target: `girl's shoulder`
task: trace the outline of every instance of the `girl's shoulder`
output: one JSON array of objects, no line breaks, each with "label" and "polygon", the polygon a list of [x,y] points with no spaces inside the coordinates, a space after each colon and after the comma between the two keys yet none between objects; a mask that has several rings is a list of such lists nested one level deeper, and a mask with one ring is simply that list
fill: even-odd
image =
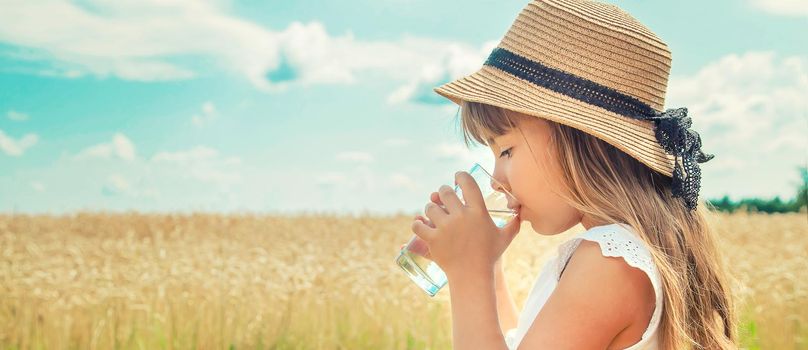
[{"label": "girl's shoulder", "polygon": [[583,240],[597,243],[603,256],[610,257],[620,257],[630,266],[640,269],[648,275],[656,292],[658,288],[658,273],[648,246],[629,225],[620,223],[592,227],[560,245],[558,249],[558,274],[559,278],[570,258]]},{"label": "girl's shoulder", "polygon": [[[539,311],[544,309],[556,311],[543,311],[545,321],[551,318],[550,324],[557,325],[573,314],[563,310],[570,305],[580,305],[586,307],[589,325],[596,323],[622,327],[625,331],[631,328],[634,333],[625,332],[624,337],[638,338],[637,327],[642,331],[641,341],[628,349],[640,349],[651,342],[661,316],[662,302],[661,291],[656,291],[661,283],[648,251],[640,238],[626,227],[617,224],[592,227],[558,246],[558,255],[547,261],[529,294],[520,318],[518,329],[509,333],[506,339],[512,345],[518,344],[538,317]],[[575,319],[572,324],[607,333],[613,331],[602,327],[588,326]],[[645,313],[625,312],[629,310],[645,310]],[[655,306],[649,319],[648,312],[651,305]],[[650,294],[652,289],[656,293],[654,301]],[[646,275],[650,277],[652,283],[648,284]],[[561,280],[562,272],[566,278]],[[563,273],[565,266],[568,271]]]},{"label": "girl's shoulder", "polygon": [[[629,225],[621,223],[592,227],[588,230],[577,235],[559,246],[559,252],[555,268],[555,276],[559,281],[572,256],[588,255],[588,257],[579,257],[583,260],[588,260],[592,265],[598,260],[597,251],[604,257],[618,257],[629,266],[640,270],[645,273],[635,274],[628,278],[638,281],[638,277],[647,276],[651,283],[654,293],[654,310],[645,333],[642,338],[646,339],[657,326],[661,317],[663,298],[662,282],[648,246]],[[587,242],[584,249],[577,249],[583,242]],[[611,264],[613,268],[619,264]]]}]

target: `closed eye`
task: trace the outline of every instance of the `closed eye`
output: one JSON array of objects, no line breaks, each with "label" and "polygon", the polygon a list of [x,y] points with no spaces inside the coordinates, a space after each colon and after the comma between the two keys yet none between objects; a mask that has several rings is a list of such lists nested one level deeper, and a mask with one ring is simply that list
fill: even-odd
[{"label": "closed eye", "polygon": [[508,154],[508,158],[512,157],[511,156],[511,149],[513,148],[510,148],[504,151],[500,154],[500,158],[507,153]]}]

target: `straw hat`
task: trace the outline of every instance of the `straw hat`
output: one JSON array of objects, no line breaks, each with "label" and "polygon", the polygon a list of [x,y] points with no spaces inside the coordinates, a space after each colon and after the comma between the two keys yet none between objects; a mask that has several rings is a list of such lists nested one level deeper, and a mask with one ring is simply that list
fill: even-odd
[{"label": "straw hat", "polygon": [[481,68],[473,73],[437,87],[434,91],[460,105],[462,100],[484,103],[543,118],[574,127],[597,137],[625,152],[654,170],[672,178],[672,196],[681,197],[689,209],[695,209],[700,185],[700,170],[698,164],[712,159],[714,155],[701,153],[701,140],[697,132],[690,130],[691,122],[686,108],[663,110],[672,54],[663,41],[629,14],[614,5],[585,0],[534,0],[526,5]]}]

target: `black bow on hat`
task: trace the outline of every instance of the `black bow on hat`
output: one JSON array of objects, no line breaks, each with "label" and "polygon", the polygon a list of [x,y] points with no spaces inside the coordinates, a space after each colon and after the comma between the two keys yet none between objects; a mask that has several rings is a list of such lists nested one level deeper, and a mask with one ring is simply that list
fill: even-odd
[{"label": "black bow on hat", "polygon": [[[653,117],[646,117],[656,123],[656,136],[657,140],[666,152],[675,156],[675,163],[671,187],[673,197],[681,197],[690,211],[696,208],[700,183],[701,173],[698,164],[706,162],[715,157],[713,154],[707,154],[701,151],[701,138],[696,131],[689,129],[692,124],[691,118],[687,116],[687,107],[669,109],[662,113],[656,112]],[[680,167],[680,157],[682,166]]]}]

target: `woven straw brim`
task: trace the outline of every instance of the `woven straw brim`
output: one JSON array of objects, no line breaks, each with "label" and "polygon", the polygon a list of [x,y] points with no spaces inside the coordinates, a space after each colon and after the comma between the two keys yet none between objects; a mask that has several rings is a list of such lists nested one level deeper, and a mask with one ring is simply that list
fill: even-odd
[{"label": "woven straw brim", "polygon": [[469,75],[434,88],[435,92],[460,105],[462,100],[483,103],[550,120],[581,130],[599,138],[628,154],[654,170],[671,177],[674,165],[674,156],[667,154],[657,141],[653,122],[645,120],[638,120],[623,116],[593,105],[536,85],[493,67],[485,65],[477,71]]}]

